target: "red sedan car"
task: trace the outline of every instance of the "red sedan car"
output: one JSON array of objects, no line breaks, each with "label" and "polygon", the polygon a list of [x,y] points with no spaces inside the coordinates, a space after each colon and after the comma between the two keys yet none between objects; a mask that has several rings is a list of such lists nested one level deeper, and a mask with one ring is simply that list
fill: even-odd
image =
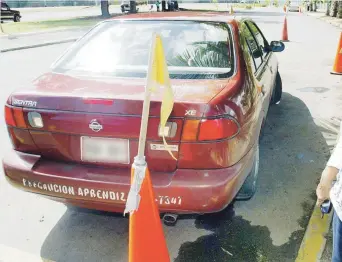
[{"label": "red sedan car", "polygon": [[[145,154],[151,175],[157,201],[161,212],[178,213],[207,213],[223,210],[234,198],[249,199],[255,192],[258,173],[259,151],[259,136],[270,105],[278,103],[281,98],[282,88],[277,59],[274,53],[284,50],[284,45],[277,41],[268,42],[256,24],[251,20],[236,21],[228,16],[215,13],[173,12],[165,13],[132,15],[103,22],[99,24],[74,44],[54,64],[51,71],[39,77],[24,90],[15,92],[8,98],[5,108],[5,118],[13,149],[2,159],[6,178],[11,184],[24,190],[46,196],[62,202],[88,208],[122,213],[130,186],[130,168],[137,151],[149,50],[153,32],[158,32],[162,37],[175,99],[173,111],[164,130],[159,129],[161,95],[157,93],[152,96]],[[163,131],[177,160],[173,159],[163,145],[161,135]]]}]

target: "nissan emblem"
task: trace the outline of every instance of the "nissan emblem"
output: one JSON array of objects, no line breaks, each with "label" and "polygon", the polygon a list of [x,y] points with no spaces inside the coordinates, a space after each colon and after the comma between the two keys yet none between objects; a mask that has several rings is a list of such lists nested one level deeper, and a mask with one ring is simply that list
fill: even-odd
[{"label": "nissan emblem", "polygon": [[89,125],[89,128],[95,132],[98,132],[103,129],[103,126],[95,119],[91,120],[91,121]]}]

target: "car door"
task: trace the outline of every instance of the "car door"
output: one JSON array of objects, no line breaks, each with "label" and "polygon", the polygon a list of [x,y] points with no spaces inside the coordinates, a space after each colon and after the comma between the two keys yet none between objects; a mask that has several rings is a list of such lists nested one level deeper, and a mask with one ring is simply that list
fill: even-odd
[{"label": "car door", "polygon": [[267,92],[265,92],[265,85],[267,85],[267,81],[268,69],[264,61],[262,52],[256,40],[248,26],[246,21],[240,22],[240,34],[244,37],[241,43],[244,51],[244,58],[246,63],[247,69],[246,79],[248,88],[244,91],[249,93],[248,97],[251,101],[249,103],[253,110],[252,116],[255,122],[253,129],[253,134],[259,135],[259,133],[262,124],[265,117],[265,105],[268,98],[267,96]]},{"label": "car door", "polygon": [[257,77],[262,83],[262,90],[264,97],[264,103],[263,108],[265,112],[265,116],[267,113],[272,95],[274,85],[275,81],[276,69],[274,63],[274,58],[275,58],[273,54],[270,50],[268,42],[264,36],[261,31],[253,21],[245,21],[250,31],[258,45],[259,49],[261,53],[262,64],[260,68],[261,69],[258,73]]},{"label": "car door", "polygon": [[261,56],[256,59],[261,59],[260,64],[255,73],[256,78],[260,85],[261,92],[262,96],[262,106],[264,117],[266,117],[268,111],[274,85],[275,78],[274,69],[272,63],[272,58],[273,54],[270,51],[269,45],[267,41],[256,24],[252,21],[249,20],[245,22],[254,40],[253,43],[257,43],[256,44],[258,48],[257,51],[253,51],[254,57],[256,60],[255,55],[256,53]]}]

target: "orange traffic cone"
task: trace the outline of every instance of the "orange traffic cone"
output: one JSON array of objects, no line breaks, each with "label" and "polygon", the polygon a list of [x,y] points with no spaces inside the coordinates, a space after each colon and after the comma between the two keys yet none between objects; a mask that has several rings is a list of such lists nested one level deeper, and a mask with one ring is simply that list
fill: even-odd
[{"label": "orange traffic cone", "polygon": [[283,29],[282,34],[282,40],[283,42],[287,42],[289,41],[288,38],[287,23],[287,17],[285,16]]},{"label": "orange traffic cone", "polygon": [[333,68],[333,72],[332,70],[331,74],[340,75],[342,75],[342,34],[341,32],[339,42],[335,59],[334,65]]},{"label": "orange traffic cone", "polygon": [[[143,180],[140,191],[140,195],[141,197],[138,210],[131,214],[129,220],[129,262],[170,262],[170,258],[169,256],[158,209],[157,204],[156,204],[149,171],[146,166],[145,173],[145,177]],[[132,167],[132,178],[135,171],[134,164]],[[135,168],[141,168],[140,166]]]}]

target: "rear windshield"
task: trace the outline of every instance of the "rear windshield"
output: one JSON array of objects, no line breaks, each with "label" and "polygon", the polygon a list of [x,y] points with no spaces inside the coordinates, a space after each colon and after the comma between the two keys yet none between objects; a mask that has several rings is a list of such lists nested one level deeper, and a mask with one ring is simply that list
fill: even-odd
[{"label": "rear windshield", "polygon": [[68,74],[78,74],[90,76],[123,77],[146,77],[150,45],[153,32],[159,33],[162,37],[164,50],[171,78],[190,79],[226,78],[231,76],[233,69],[233,61],[234,61],[230,29],[226,23],[187,21],[110,21],[99,24],[62,56],[53,67],[56,72]]}]

